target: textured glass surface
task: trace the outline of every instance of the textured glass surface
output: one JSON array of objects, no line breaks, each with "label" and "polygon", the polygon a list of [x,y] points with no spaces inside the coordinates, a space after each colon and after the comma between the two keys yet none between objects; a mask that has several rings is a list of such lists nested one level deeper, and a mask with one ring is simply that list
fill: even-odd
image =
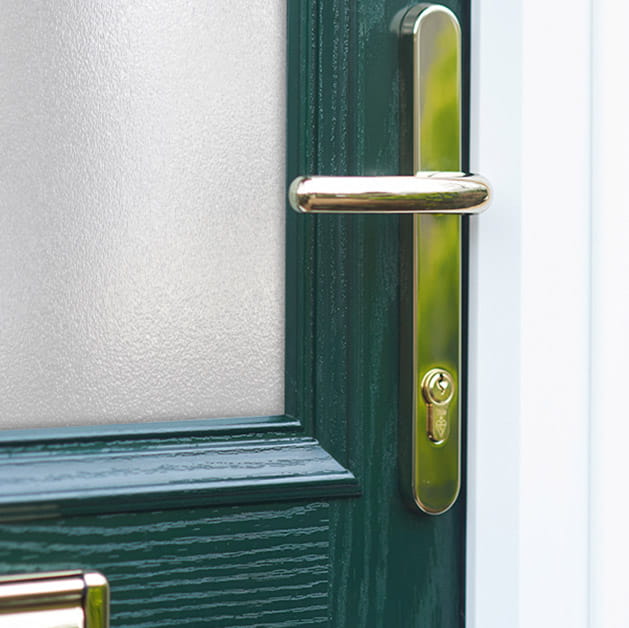
[{"label": "textured glass surface", "polygon": [[40,2],[0,1],[0,373],[0,428],[283,413],[285,30],[284,0],[251,0],[243,4],[222,0],[46,0]]}]

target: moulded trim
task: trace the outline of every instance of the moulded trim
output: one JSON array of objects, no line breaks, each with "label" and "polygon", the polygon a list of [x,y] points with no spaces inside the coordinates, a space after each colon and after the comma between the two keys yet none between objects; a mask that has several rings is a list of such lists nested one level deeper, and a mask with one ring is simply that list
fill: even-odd
[{"label": "moulded trim", "polygon": [[18,450],[13,446],[0,453],[0,521],[60,516],[69,514],[106,513],[194,507],[223,504],[322,498],[359,495],[358,484],[354,476],[323,449],[315,439],[301,436],[278,438],[250,438],[189,441],[163,440],[148,447],[144,441],[91,443],[89,448],[74,445],[47,447],[31,446]]}]

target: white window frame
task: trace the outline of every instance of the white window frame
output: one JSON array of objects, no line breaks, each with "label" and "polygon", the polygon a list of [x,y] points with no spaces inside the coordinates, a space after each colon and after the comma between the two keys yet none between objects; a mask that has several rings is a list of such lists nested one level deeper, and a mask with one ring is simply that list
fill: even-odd
[{"label": "white window frame", "polygon": [[[473,221],[471,235],[470,379],[467,606],[468,628],[606,627],[596,616],[596,590],[591,573],[596,518],[590,519],[591,507],[600,499],[589,489],[601,481],[590,475],[602,453],[590,448],[590,368],[607,354],[599,346],[590,311],[610,294],[598,295],[600,273],[608,270],[609,256],[592,268],[592,241],[595,259],[607,236],[592,236],[592,139],[592,110],[602,105],[592,98],[592,13],[591,0],[560,0],[541,4],[518,0],[472,0],[472,169],[484,174],[494,183],[495,201],[488,213]],[[625,216],[624,249],[629,249]],[[620,17],[617,28],[623,29],[628,20]]]},{"label": "white window frame", "polygon": [[627,567],[629,563],[629,507],[627,498],[629,478],[627,445],[629,441],[629,414],[623,404],[623,393],[629,381],[629,200],[621,188],[629,171],[629,75],[627,68],[629,45],[626,29],[629,19],[629,5],[618,0],[592,0],[592,340],[590,461],[590,628],[617,628],[629,626],[629,605]]}]

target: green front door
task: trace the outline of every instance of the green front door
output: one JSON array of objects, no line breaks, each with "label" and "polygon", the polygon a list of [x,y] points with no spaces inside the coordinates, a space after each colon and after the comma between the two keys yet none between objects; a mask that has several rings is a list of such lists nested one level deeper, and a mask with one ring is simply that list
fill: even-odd
[{"label": "green front door", "polygon": [[[286,416],[8,432],[1,436],[0,574],[77,569],[101,571],[111,583],[112,626],[154,628],[171,626],[272,627],[322,626],[404,628],[414,626],[442,628],[464,625],[465,489],[450,512],[434,517],[408,510],[401,497],[398,474],[399,379],[400,219],[392,217],[299,216],[287,209]],[[399,0],[288,0],[288,180],[299,174],[398,174],[400,157],[399,45],[391,23],[408,4]],[[460,17],[467,49],[468,6],[459,1],[446,3]]]}]

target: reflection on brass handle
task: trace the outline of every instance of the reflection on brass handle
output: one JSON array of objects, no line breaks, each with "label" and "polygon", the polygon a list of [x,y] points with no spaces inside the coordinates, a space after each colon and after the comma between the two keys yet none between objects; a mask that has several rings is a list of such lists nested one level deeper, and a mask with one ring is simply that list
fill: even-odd
[{"label": "reflection on brass handle", "polygon": [[106,578],[98,572],[65,571],[61,572],[27,574],[0,577],[0,628],[109,628],[109,587]]},{"label": "reflection on brass handle", "polygon": [[413,176],[386,176],[344,177],[322,176],[300,177],[294,180],[290,187],[289,198],[292,208],[301,213],[316,213],[431,214],[459,214],[468,215],[480,213],[486,209],[490,200],[490,187],[486,180],[477,175],[455,172],[420,172]]}]

